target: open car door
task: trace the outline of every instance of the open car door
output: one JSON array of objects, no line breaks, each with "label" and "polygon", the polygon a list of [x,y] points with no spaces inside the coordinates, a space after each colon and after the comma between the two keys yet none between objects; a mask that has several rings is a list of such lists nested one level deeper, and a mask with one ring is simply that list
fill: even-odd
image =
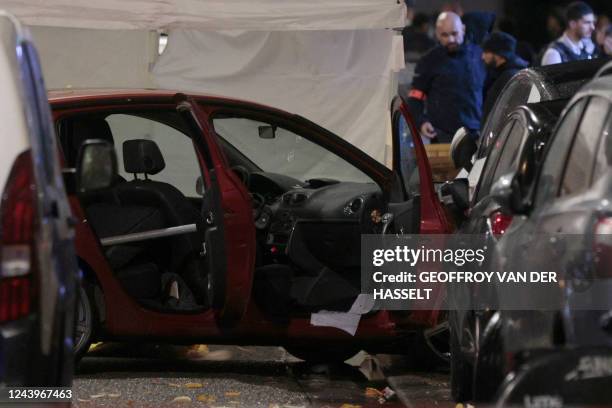
[{"label": "open car door", "polygon": [[218,311],[219,322],[224,325],[237,322],[245,313],[251,293],[255,260],[255,232],[248,192],[236,175],[229,171],[222,153],[214,138],[213,132],[209,125],[209,119],[205,108],[192,98],[177,94],[177,109],[183,118],[190,126],[204,176],[201,187],[203,196],[201,212],[203,218],[197,228],[204,242],[200,252],[205,261],[208,283],[208,294],[211,306]]},{"label": "open car door", "polygon": [[396,219],[401,223],[401,214],[406,206],[419,207],[418,229],[407,230],[405,233],[438,234],[446,234],[452,232],[452,227],[435,190],[430,163],[423,142],[405,103],[398,96],[392,105],[393,153],[393,169],[400,179],[404,196],[406,201],[390,205],[390,211],[395,212]]},{"label": "open car door", "polygon": [[[401,182],[405,198],[402,202],[389,204],[389,209],[394,215],[396,220],[402,220],[401,214],[405,212],[411,213],[410,208],[418,208],[418,228],[407,231],[406,234],[448,234],[452,232],[453,228],[436,192],[429,160],[423,142],[405,103],[398,96],[393,104],[391,114],[393,134],[393,168]],[[440,309],[446,296],[445,288],[441,284],[434,287],[432,310],[415,310],[410,312],[408,321],[414,324],[420,324],[430,328],[425,333],[425,340],[431,344],[431,339],[446,329],[446,323],[440,320]]]}]

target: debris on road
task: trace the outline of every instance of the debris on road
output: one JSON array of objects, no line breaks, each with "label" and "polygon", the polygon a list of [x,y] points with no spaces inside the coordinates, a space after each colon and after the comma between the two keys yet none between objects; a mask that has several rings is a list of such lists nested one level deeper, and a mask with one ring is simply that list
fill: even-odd
[{"label": "debris on road", "polygon": [[200,394],[196,396],[196,400],[200,402],[203,402],[209,404],[216,402],[216,397],[211,395],[204,394]]},{"label": "debris on road", "polygon": [[174,398],[172,401],[172,403],[191,403],[192,401],[192,399],[188,396],[181,396]]},{"label": "debris on road", "polygon": [[190,382],[185,384],[185,388],[189,388],[191,389],[198,388],[202,388],[203,386],[203,384],[201,383]]}]

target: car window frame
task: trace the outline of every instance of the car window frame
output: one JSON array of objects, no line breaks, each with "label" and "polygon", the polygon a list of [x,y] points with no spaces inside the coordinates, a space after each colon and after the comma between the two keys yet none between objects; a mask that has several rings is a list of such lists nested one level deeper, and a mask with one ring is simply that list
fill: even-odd
[{"label": "car window frame", "polygon": [[[558,188],[556,198],[572,197],[583,193],[590,188],[596,163],[596,161],[602,137],[602,131],[607,123],[608,118],[610,117],[612,106],[608,99],[598,95],[591,95],[583,109],[579,123],[575,130],[566,158],[566,164],[563,169]],[[570,169],[572,154],[579,139],[581,129],[585,120],[590,107],[594,100],[600,100],[607,105],[607,110],[602,121],[598,121],[599,130],[597,128],[596,142],[594,143],[595,149],[591,158],[592,161],[589,166],[589,173],[585,178],[588,180],[582,189],[569,193],[563,193],[563,188],[564,182],[568,174],[568,170]],[[593,124],[588,125],[592,126]]]},{"label": "car window frame", "polygon": [[[602,146],[606,140],[603,139],[611,137],[612,131],[612,100],[607,99],[609,106],[608,114],[604,122],[604,127],[602,127],[602,130],[608,128],[608,133],[602,131],[602,134],[598,143],[597,149],[594,156],[595,157],[591,172],[591,176],[589,182],[589,187],[593,186],[605,172],[605,169],[597,178],[595,173],[598,166],[598,159],[600,155],[600,151],[606,148]],[[612,163],[605,166],[608,167],[612,167]]]},{"label": "car window frame", "polygon": [[[504,125],[489,147],[487,157],[482,170],[481,177],[474,195],[474,203],[478,203],[489,194],[493,182],[492,178],[506,144],[507,136],[513,129],[517,119],[512,116],[505,121],[504,120]],[[493,147],[498,141],[504,144],[499,149],[500,153],[493,157]],[[489,163],[491,164],[493,171],[487,171]],[[499,140],[504,136],[505,140]],[[495,163],[491,161],[495,159]],[[505,131],[509,128],[508,132]]]},{"label": "car window frame", "polygon": [[[514,125],[506,137],[506,139],[501,151],[494,170],[492,172],[492,178],[491,185],[500,177],[512,171],[516,171],[515,166],[519,161],[528,131],[527,126],[517,117],[514,121]],[[518,142],[517,153],[513,159],[508,165],[507,169],[500,174],[498,174],[499,169],[502,162],[508,153],[509,143],[512,139],[511,136],[514,135],[518,127],[520,127],[520,134],[517,134]]]},{"label": "car window frame", "polygon": [[[550,153],[559,143],[555,144],[559,131],[564,124],[566,119],[576,106],[580,104],[581,105],[579,115],[573,130],[573,134],[567,146],[562,163],[566,163],[566,162],[571,146],[576,135],[576,131],[583,118],[584,112],[590,98],[590,96],[582,96],[571,102],[560,117],[550,137],[545,151],[542,158],[542,162],[540,166],[534,188],[532,204],[532,209],[537,210],[537,209],[546,207],[551,204],[545,200],[541,204],[539,197],[543,174]],[[560,175],[555,191],[552,195],[553,200],[558,197],[558,194],[562,177]],[[565,167],[562,167],[561,171],[565,172]]]}]

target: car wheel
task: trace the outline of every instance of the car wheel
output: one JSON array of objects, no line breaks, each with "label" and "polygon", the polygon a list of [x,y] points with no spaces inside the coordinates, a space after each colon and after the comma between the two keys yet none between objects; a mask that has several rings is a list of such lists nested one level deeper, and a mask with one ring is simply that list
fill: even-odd
[{"label": "car wheel", "polygon": [[309,347],[297,346],[284,346],[285,350],[295,357],[296,357],[309,363],[321,364],[325,363],[336,364],[340,364],[352,357],[360,351],[360,349],[350,347],[342,348]]},{"label": "car wheel", "polygon": [[460,333],[457,333],[457,329],[451,325],[449,338],[450,354],[450,383],[451,395],[454,401],[459,402],[464,402],[469,401],[472,397],[473,373],[473,363],[470,362],[462,351],[460,343]]},{"label": "car wheel", "polygon": [[479,351],[475,364],[474,375],[474,393],[473,397],[475,402],[492,402],[498,390],[504,379],[504,368],[505,364],[504,359],[505,354],[503,344],[501,319],[498,311],[493,316],[488,323],[483,333]]},{"label": "car wheel", "polygon": [[78,362],[88,350],[91,343],[94,337],[95,319],[96,319],[94,297],[94,289],[91,284],[83,281],[79,288],[76,312],[75,332],[74,343],[74,351],[75,361]]}]

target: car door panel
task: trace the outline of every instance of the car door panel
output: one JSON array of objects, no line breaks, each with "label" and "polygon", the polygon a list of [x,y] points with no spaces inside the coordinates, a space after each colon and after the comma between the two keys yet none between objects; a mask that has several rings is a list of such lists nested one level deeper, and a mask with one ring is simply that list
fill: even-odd
[{"label": "car door panel", "polygon": [[177,101],[184,115],[190,115],[201,139],[195,143],[200,149],[200,157],[205,177],[205,190],[202,202],[203,232],[205,243],[201,254],[206,258],[213,299],[213,305],[218,311],[220,322],[225,325],[235,322],[244,315],[251,293],[255,259],[255,234],[250,201],[244,188],[236,176],[232,174],[211,130],[207,113],[194,99],[181,95],[177,95]]},{"label": "car door panel", "polygon": [[[416,128],[406,105],[402,103],[399,109],[405,120],[408,125],[413,144],[416,163],[418,169],[419,185],[419,220],[420,226],[418,230],[411,233],[440,234],[450,233],[452,230],[449,220],[442,206],[433,184],[433,178],[430,164],[422,141],[419,133]],[[398,227],[409,230],[410,226],[402,226]]]}]

